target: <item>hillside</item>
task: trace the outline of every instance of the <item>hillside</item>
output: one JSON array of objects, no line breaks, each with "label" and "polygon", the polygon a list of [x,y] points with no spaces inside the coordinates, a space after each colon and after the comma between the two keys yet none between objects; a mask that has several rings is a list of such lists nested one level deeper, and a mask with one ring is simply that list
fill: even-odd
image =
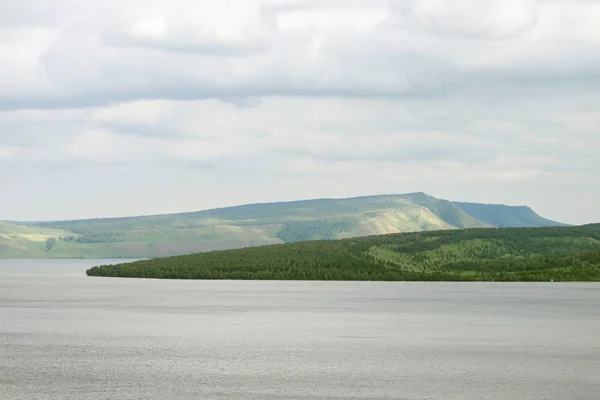
[{"label": "hillside", "polygon": [[59,229],[23,225],[4,222],[0,222],[0,257],[15,254],[38,254],[43,255],[46,251],[46,240],[55,237],[59,237],[66,234],[67,231]]},{"label": "hillside", "polygon": [[466,213],[482,222],[491,226],[502,227],[536,227],[567,226],[564,224],[546,219],[540,216],[530,208],[525,206],[516,206],[496,205],[462,202],[453,202],[452,204],[459,208]]},{"label": "hillside", "polygon": [[[392,233],[471,228],[481,228],[493,226],[510,226],[511,220],[504,221],[499,216],[499,225],[483,222],[449,201],[432,197],[423,193],[412,193],[401,195],[384,195],[339,199],[322,199],[245,205],[178,214],[18,224],[6,224],[0,227],[0,232],[5,239],[0,251],[0,257],[66,258],[71,257],[99,258],[124,257],[138,258],[167,256],[214,250],[231,249],[262,245],[324,239],[338,239]],[[58,239],[49,251],[46,247],[45,242],[49,236]],[[16,233],[16,227],[29,230],[28,236]]]},{"label": "hillside", "polygon": [[141,261],[113,266],[97,266],[86,271],[89,276],[157,278],[170,279],[269,279],[292,280],[378,280],[389,281],[408,280],[471,281],[600,281],[600,224],[577,227],[527,228],[494,228],[438,231],[384,235],[329,241],[314,241],[202,253]]}]

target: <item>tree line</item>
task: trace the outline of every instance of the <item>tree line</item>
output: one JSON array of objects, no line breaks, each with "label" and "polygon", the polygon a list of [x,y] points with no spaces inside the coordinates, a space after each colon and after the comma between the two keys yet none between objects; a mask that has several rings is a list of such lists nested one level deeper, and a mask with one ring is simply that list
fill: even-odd
[{"label": "tree line", "polygon": [[94,276],[129,277],[172,279],[350,280],[405,281],[413,280],[460,281],[600,281],[600,224],[580,227],[540,228],[500,228],[442,231],[384,235],[338,240],[322,240],[245,248],[147,260],[110,266],[100,266],[89,269],[86,274]]}]

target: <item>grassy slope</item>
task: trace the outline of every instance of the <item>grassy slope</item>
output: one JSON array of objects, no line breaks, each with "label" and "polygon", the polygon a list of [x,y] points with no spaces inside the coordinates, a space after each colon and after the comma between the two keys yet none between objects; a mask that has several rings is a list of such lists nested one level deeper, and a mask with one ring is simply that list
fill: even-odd
[{"label": "grassy slope", "polygon": [[439,231],[383,235],[332,241],[315,241],[212,252],[148,260],[114,266],[99,266],[87,271],[88,275],[98,276],[190,279],[279,279],[302,280],[407,280],[556,281],[600,281],[600,224],[578,227],[478,229]]},{"label": "grassy slope", "polygon": [[24,254],[34,257],[44,257],[47,255],[45,243],[48,238],[64,235],[66,231],[59,229],[35,227],[4,222],[0,222],[0,256],[9,257],[18,257]]},{"label": "grassy slope", "polygon": [[[3,246],[3,236],[13,237],[13,235],[0,234],[0,257],[53,258],[132,258],[154,257],[175,254],[185,254],[202,251],[237,248],[277,243],[282,243],[278,239],[271,237],[262,230],[256,232],[252,229],[238,229],[228,226],[217,226],[212,228],[153,230],[146,230],[124,231],[113,241],[108,241],[97,243],[82,243],[72,240],[63,240],[65,236],[73,235],[72,231],[61,229],[51,229],[35,227],[30,228],[42,240],[26,240],[14,241]],[[46,251],[45,240],[49,237],[60,238],[50,252]],[[2,226],[0,226],[0,232],[4,232]]]},{"label": "grassy slope", "polygon": [[524,227],[567,226],[564,224],[546,219],[540,216],[530,208],[525,206],[516,206],[496,205],[462,202],[453,202],[454,205],[475,218],[487,224],[498,227]]},{"label": "grassy slope", "polygon": [[44,234],[51,230],[56,231],[60,240],[50,252],[46,252],[42,242],[22,242],[20,247],[0,247],[0,257],[154,257],[277,243],[324,239],[333,239],[402,232],[413,232],[446,229],[483,227],[490,226],[471,216],[448,201],[437,199],[422,193],[360,197],[347,199],[322,199],[277,203],[255,204],[178,214],[38,223],[30,228]]}]

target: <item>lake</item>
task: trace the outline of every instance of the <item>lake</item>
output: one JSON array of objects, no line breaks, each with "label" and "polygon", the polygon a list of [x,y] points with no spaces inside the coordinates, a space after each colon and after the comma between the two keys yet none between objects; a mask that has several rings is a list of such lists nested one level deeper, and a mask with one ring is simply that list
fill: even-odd
[{"label": "lake", "polygon": [[0,260],[0,399],[365,399],[514,400],[543,399],[596,400],[600,398],[600,285],[572,283],[471,283],[178,281],[85,277],[85,268],[115,260]]}]

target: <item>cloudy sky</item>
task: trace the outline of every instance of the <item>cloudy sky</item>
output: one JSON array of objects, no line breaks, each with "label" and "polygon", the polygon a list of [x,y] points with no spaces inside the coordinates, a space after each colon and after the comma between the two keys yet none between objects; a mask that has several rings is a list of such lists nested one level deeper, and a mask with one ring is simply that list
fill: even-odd
[{"label": "cloudy sky", "polygon": [[440,198],[519,205],[527,204],[546,217],[572,223],[600,222],[600,2],[593,0],[153,0],[0,0],[0,219],[25,220],[93,217],[187,211],[242,203],[422,191]]}]

